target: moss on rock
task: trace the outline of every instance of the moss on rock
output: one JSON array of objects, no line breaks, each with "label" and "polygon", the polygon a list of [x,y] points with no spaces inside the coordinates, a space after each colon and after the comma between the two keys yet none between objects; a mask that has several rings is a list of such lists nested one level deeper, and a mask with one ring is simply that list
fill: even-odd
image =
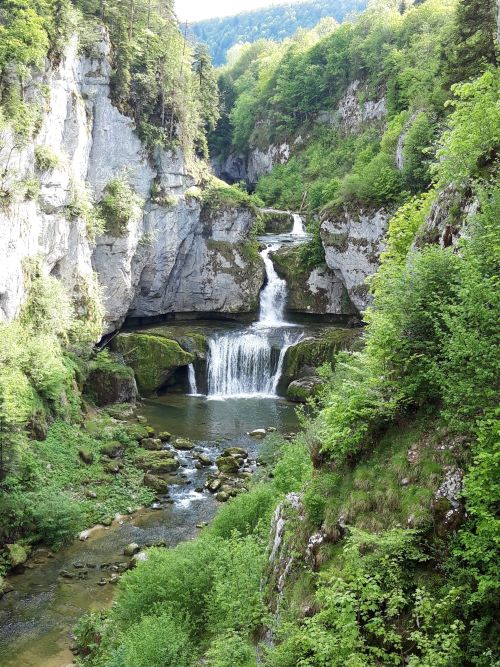
[{"label": "moss on rock", "polygon": [[281,387],[287,387],[294,380],[313,375],[316,368],[327,362],[334,363],[336,353],[341,350],[350,349],[359,336],[359,330],[351,329],[331,328],[317,336],[306,339],[290,347],[285,353],[282,376],[280,382]]},{"label": "moss on rock", "polygon": [[194,362],[194,355],[182,349],[178,342],[160,336],[141,333],[121,333],[113,341],[113,347],[124,356],[125,360],[133,368],[138,388],[141,394],[149,395],[161,388],[172,375],[176,369]]},{"label": "moss on rock", "polygon": [[90,364],[89,374],[86,379],[84,389],[85,393],[93,399],[98,406],[103,406],[114,403],[126,403],[135,401],[137,394],[137,389],[133,370],[122,362],[114,355],[113,355],[106,350],[97,354]]}]

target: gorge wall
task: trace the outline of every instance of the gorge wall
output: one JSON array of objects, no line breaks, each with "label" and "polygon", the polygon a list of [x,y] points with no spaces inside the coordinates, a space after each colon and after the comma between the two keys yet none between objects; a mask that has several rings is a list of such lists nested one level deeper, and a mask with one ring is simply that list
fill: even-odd
[{"label": "gorge wall", "polygon": [[[10,321],[18,314],[26,296],[27,268],[30,260],[36,261],[42,273],[54,275],[63,282],[83,310],[90,295],[102,292],[105,310],[105,331],[112,331],[121,325],[128,314],[139,317],[176,312],[247,312],[255,308],[264,277],[263,267],[257,254],[248,251],[248,237],[255,216],[249,208],[228,204],[213,210],[210,203],[204,203],[200,186],[203,168],[188,159],[180,148],[148,153],[134,131],[134,123],[112,104],[110,94],[110,42],[104,29],[91,57],[80,53],[77,38],[73,37],[58,67],[46,65],[44,73],[36,77],[26,92],[27,98],[39,102],[42,89],[46,94],[40,128],[33,143],[23,145],[10,129],[3,130],[0,147],[3,205],[0,209],[0,321]],[[145,205],[120,234],[108,232],[93,239],[85,218],[90,198],[99,201],[108,183],[117,176],[125,178]],[[44,164],[39,158],[42,149],[55,157],[53,166]],[[152,196],[153,192],[162,192],[162,198]],[[30,194],[28,184],[36,191]]]}]

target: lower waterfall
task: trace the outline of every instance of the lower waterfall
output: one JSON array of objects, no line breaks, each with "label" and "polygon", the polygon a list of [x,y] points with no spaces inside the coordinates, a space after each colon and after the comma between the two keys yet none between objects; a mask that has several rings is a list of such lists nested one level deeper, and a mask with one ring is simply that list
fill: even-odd
[{"label": "lower waterfall", "polygon": [[270,254],[280,248],[280,243],[268,244],[261,252],[265,267],[267,282],[260,295],[260,309],[259,320],[243,332],[231,332],[219,334],[209,341],[208,360],[208,398],[275,397],[282,372],[285,353],[289,346],[297,342],[301,334],[300,330],[294,330],[295,325],[285,322],[284,315],[287,293],[286,281],[280,278],[275,270]]}]

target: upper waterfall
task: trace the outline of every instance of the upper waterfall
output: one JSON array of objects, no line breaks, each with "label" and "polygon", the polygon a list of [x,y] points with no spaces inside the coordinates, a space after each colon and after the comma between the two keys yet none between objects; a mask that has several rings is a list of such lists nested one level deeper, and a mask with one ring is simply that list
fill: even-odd
[{"label": "upper waterfall", "polygon": [[270,254],[280,248],[279,244],[269,245],[260,253],[264,262],[266,273],[267,283],[260,296],[260,311],[259,320],[257,324],[261,326],[276,327],[286,324],[283,319],[286,302],[287,290],[286,281],[279,277],[274,267]]},{"label": "upper waterfall", "polygon": [[307,233],[306,232],[304,223],[302,217],[297,213],[292,213],[293,222],[292,235],[298,237],[306,237]]}]

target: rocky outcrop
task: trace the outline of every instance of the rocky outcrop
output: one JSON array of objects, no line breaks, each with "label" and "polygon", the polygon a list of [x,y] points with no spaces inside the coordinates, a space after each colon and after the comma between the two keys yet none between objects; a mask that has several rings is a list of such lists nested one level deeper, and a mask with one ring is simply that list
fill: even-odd
[{"label": "rocky outcrop", "polygon": [[282,374],[280,380],[280,389],[286,389],[291,382],[303,378],[310,378],[316,375],[316,368],[327,362],[332,364],[338,351],[352,348],[359,337],[359,330],[353,329],[336,329],[328,328],[293,345],[287,349],[284,357]]},{"label": "rocky outcrop", "polygon": [[359,312],[363,312],[371,302],[371,297],[365,280],[376,272],[390,215],[385,209],[379,209],[372,212],[361,208],[354,212],[345,207],[335,216],[322,222],[320,232],[325,251],[325,257],[328,267],[333,270],[346,288],[349,298]]},{"label": "rocky outcrop", "polygon": [[367,87],[362,85],[359,80],[354,80],[348,87],[344,95],[339,102],[335,111],[327,110],[319,112],[315,120],[319,124],[325,124],[332,125],[339,128],[344,134],[354,134],[360,131],[363,125],[383,120],[387,112],[387,106],[386,99],[384,95],[371,100],[361,98],[366,98],[368,94]]},{"label": "rocky outcrop", "polygon": [[279,164],[283,164],[287,162],[290,156],[291,147],[289,143],[285,142],[278,145],[270,145],[265,150],[255,147],[250,150],[247,163],[247,181],[251,184],[255,184],[261,176],[270,172],[275,165]]},{"label": "rocky outcrop", "polygon": [[[110,94],[110,43],[103,30],[93,58],[79,54],[76,36],[72,39],[59,66],[48,65],[26,90],[26,98],[41,101],[40,83],[49,94],[39,131],[33,144],[22,144],[8,129],[3,132],[0,155],[2,207],[0,211],[0,252],[4,258],[0,270],[0,320],[9,321],[17,315],[25,298],[26,260],[37,257],[42,273],[59,277],[82,305],[99,280],[105,304],[105,330],[110,331],[120,326],[129,312],[141,317],[172,312],[202,311],[247,312],[255,307],[263,276],[259,258],[247,251],[249,230],[254,221],[250,210],[231,205],[211,216],[206,216],[199,196],[189,196],[196,180],[181,150],[157,150],[154,155],[148,154],[135,132],[133,122],[112,105]],[[93,242],[88,223],[89,200],[99,201],[107,184],[116,177],[125,178],[144,203],[143,213],[131,220],[119,236],[106,233]],[[50,165],[37,166],[37,150],[49,151],[53,159]],[[161,202],[150,195],[155,188],[165,194]]]},{"label": "rocky outcrop", "polygon": [[247,180],[247,161],[245,155],[230,153],[227,157],[223,158],[221,157],[215,158],[210,162],[215,175],[228,183],[234,183]]},{"label": "rocky outcrop", "polygon": [[272,255],[274,265],[278,275],[287,281],[288,294],[287,299],[287,310],[294,313],[325,314],[346,317],[356,315],[357,311],[350,300],[348,293],[342,281],[335,272],[326,265],[321,265],[308,270],[300,260],[301,247],[284,247]]},{"label": "rocky outcrop", "polygon": [[194,355],[182,349],[176,341],[162,337],[144,333],[120,333],[112,342],[113,348],[120,353],[134,372],[138,388],[142,395],[149,395],[162,388],[177,369],[193,362]]}]

